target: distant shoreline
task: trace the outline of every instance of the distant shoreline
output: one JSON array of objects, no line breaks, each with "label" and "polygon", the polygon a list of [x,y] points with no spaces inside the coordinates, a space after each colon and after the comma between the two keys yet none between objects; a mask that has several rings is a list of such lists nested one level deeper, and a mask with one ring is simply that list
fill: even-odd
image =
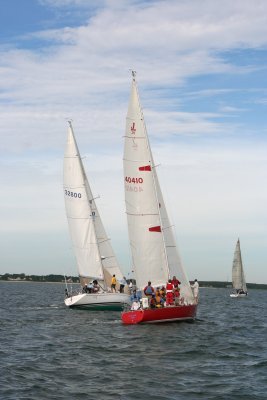
[{"label": "distant shoreline", "polygon": [[[0,276],[0,282],[19,283],[52,283],[74,285],[80,285],[79,278],[71,276],[67,276],[65,282],[65,277],[62,275],[48,275],[44,276],[20,274],[5,274]],[[231,283],[232,282],[220,281],[204,281],[198,280],[200,288],[223,288],[231,290],[233,289]],[[247,283],[247,289],[260,289],[267,290],[267,284]]]},{"label": "distant shoreline", "polygon": [[[60,281],[40,281],[22,280],[4,280],[0,279],[0,284],[1,282],[10,283],[35,283],[40,284],[44,283],[59,284],[65,285],[67,283]],[[79,282],[67,282],[68,285],[79,285]]]}]

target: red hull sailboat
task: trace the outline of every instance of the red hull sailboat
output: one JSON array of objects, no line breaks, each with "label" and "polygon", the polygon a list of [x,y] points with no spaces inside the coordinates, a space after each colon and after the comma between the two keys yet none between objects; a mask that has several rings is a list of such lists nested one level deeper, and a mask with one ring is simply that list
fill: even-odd
[{"label": "red hull sailboat", "polygon": [[133,80],[126,122],[123,163],[124,167],[125,200],[129,235],[132,258],[132,263],[137,287],[142,290],[150,280],[153,287],[159,289],[175,276],[180,280],[179,305],[169,305],[168,300],[166,307],[152,309],[146,306],[147,299],[141,302],[141,308],[122,312],[122,323],[129,324],[176,321],[181,320],[192,320],[196,318],[197,305],[193,295],[191,287],[180,259],[176,244],[173,228],[168,216],[158,178],[156,168],[150,146],[138,93],[137,85],[134,71],[132,71]]},{"label": "red hull sailboat", "polygon": [[151,309],[147,309],[133,310],[122,312],[121,318],[123,323],[126,324],[150,323],[169,322],[189,320],[194,320],[196,316],[197,305],[193,305],[173,306],[161,308]]}]

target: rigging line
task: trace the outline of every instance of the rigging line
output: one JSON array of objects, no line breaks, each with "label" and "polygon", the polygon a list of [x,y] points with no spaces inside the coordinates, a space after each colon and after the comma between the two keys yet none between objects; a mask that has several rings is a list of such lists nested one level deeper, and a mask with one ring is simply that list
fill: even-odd
[{"label": "rigging line", "polygon": [[98,197],[94,197],[91,199],[89,199],[89,203],[92,204],[93,201],[100,198],[100,195],[96,196]]},{"label": "rigging line", "polygon": [[112,240],[109,238],[104,239],[98,238],[98,243],[101,244],[105,242]]},{"label": "rigging line", "polygon": [[149,161],[147,161],[143,159],[130,160],[130,159],[123,158],[123,161],[131,162],[135,163],[139,163],[142,162],[142,163],[146,162],[151,163],[150,159]]},{"label": "rigging line", "polygon": [[142,214],[132,213],[126,212],[127,215],[138,216],[157,216],[160,214],[158,213],[150,213],[152,214],[148,213],[146,214]]},{"label": "rigging line", "polygon": [[69,219],[76,220],[86,220],[90,217],[91,218],[95,218],[95,216],[90,215],[86,217],[74,217],[67,215],[68,220]]},{"label": "rigging line", "polygon": [[103,261],[107,259],[114,258],[116,258],[115,255],[110,255],[106,256],[101,256],[101,260]]},{"label": "rigging line", "polygon": [[116,266],[118,265],[113,264],[115,265],[105,266],[105,270],[110,270],[118,267]]},{"label": "rigging line", "polygon": [[163,227],[163,230],[169,229],[174,227],[174,225],[169,225],[171,226]]},{"label": "rigging line", "polygon": [[88,250],[92,248],[90,246],[94,245],[97,246],[97,243],[91,242],[87,244],[89,245],[87,246],[83,246],[83,247],[75,245],[73,245],[73,248],[81,250]]},{"label": "rigging line", "polygon": [[132,139],[135,139],[133,140],[140,139],[144,140],[145,138],[146,137],[136,136],[130,136],[126,135],[122,137]]},{"label": "rigging line", "polygon": [[63,188],[67,188],[72,190],[75,189],[82,189],[85,187],[83,186],[73,186],[63,185]]}]

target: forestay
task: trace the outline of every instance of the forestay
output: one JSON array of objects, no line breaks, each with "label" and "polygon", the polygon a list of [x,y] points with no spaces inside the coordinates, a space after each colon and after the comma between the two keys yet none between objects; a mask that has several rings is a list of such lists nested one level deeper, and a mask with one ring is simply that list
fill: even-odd
[{"label": "forestay", "polygon": [[64,157],[64,172],[63,176],[65,204],[70,234],[75,253],[79,276],[87,281],[93,279],[98,279],[105,287],[109,282],[110,278],[114,273],[118,279],[123,278],[109,239],[106,234],[94,199],[88,182],[84,168],[77,145],[71,123],[69,121],[68,137]]},{"label": "forestay", "polygon": [[138,287],[143,288],[150,279],[153,286],[165,285],[168,279],[174,275],[181,281],[181,295],[189,301],[192,301],[192,292],[189,283],[179,257],[172,227],[170,223],[160,187],[147,133],[139,98],[137,86],[134,72],[133,77],[132,86],[126,121],[126,128],[124,148],[124,171],[125,197],[129,236],[131,249],[133,266]]}]

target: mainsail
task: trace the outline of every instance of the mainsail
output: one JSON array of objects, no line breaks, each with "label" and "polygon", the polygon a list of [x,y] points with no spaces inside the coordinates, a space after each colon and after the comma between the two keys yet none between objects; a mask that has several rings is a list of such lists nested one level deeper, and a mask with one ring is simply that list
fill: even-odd
[{"label": "mainsail", "polygon": [[70,234],[76,258],[79,276],[82,283],[96,278],[105,288],[109,283],[114,273],[118,279],[122,279],[122,275],[116,258],[109,239],[107,236],[103,225],[93,196],[86,175],[75,138],[71,122],[69,124],[67,142],[64,157],[64,172],[63,176],[65,204]]},{"label": "mainsail", "polygon": [[170,223],[160,187],[147,133],[139,98],[135,75],[133,71],[132,86],[126,121],[126,128],[124,148],[124,169],[125,197],[129,236],[132,256],[133,267],[138,288],[143,288],[149,280],[156,286],[165,285],[167,281],[175,275],[181,282],[181,295],[189,301],[193,299],[191,288],[179,256],[172,227]]},{"label": "mainsail", "polygon": [[232,282],[233,288],[238,290],[242,289],[245,292],[247,292],[247,288],[246,283],[244,271],[242,261],[240,243],[239,239],[238,239],[235,250],[234,255],[232,271]]}]

